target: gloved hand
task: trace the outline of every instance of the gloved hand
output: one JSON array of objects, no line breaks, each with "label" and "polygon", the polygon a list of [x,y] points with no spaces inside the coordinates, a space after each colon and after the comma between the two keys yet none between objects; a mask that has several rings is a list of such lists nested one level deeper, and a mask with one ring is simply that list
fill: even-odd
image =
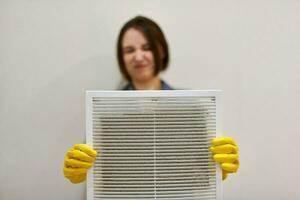
[{"label": "gloved hand", "polygon": [[239,162],[238,147],[236,143],[232,138],[228,137],[217,137],[219,138],[214,138],[212,141],[212,145],[209,150],[213,153],[213,157],[214,161],[219,163],[221,165],[222,171],[222,178],[224,181],[227,177],[228,173],[236,173],[239,167]]},{"label": "gloved hand", "polygon": [[78,183],[82,182],[86,180],[87,170],[92,167],[94,161],[97,155],[97,152],[92,148],[86,144],[77,144],[69,150],[66,155],[64,159],[64,176],[69,179],[72,183]]}]

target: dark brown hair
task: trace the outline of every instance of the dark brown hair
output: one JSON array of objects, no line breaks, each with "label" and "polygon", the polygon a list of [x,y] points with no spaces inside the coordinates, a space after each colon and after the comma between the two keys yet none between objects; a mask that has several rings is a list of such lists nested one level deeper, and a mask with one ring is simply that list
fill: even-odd
[{"label": "dark brown hair", "polygon": [[123,37],[125,33],[128,29],[133,28],[141,32],[148,41],[152,52],[154,57],[155,64],[155,68],[154,75],[156,75],[160,72],[165,70],[167,68],[169,60],[169,56],[168,45],[163,33],[160,27],[152,20],[148,18],[141,16],[136,16],[125,24],[120,31],[118,38],[117,45],[117,55],[119,67],[121,72],[126,79],[130,81],[131,79],[126,69],[125,64],[123,58],[123,50],[122,45]]}]

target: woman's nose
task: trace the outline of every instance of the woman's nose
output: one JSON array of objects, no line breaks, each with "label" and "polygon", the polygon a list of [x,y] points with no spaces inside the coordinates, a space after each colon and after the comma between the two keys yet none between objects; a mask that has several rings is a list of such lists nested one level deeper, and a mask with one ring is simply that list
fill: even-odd
[{"label": "woman's nose", "polygon": [[141,51],[137,51],[135,55],[135,59],[136,61],[140,61],[143,60],[144,56],[144,53]]}]

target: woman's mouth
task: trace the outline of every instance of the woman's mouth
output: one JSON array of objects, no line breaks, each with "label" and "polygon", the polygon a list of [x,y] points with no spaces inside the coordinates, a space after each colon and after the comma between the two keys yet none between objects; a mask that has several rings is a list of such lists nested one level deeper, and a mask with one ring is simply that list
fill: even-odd
[{"label": "woman's mouth", "polygon": [[135,64],[135,69],[144,69],[142,68],[146,67],[146,65],[140,64],[136,65]]}]

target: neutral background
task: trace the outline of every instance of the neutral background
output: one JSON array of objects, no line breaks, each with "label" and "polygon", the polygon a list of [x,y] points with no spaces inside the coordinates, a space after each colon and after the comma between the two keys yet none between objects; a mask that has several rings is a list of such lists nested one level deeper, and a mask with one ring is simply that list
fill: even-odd
[{"label": "neutral background", "polygon": [[224,134],[235,138],[240,146],[241,167],[239,173],[231,176],[224,183],[224,200],[251,200],[255,199],[290,200],[300,199],[299,181],[300,121],[300,1],[294,0],[269,1],[253,0],[249,1],[229,0],[176,1],[170,0],[135,1],[123,0],[108,1],[102,0],[22,0],[0,0],[0,157],[0,200],[7,200],[54,200],[84,200],[86,191],[84,184],[73,185],[63,177],[62,168],[64,154],[74,143],[84,142],[85,132],[85,90],[115,90],[120,85],[121,77],[118,70],[115,54],[115,45],[118,32],[126,21],[138,14],[146,15],[158,22],[164,31],[170,44],[171,56],[170,68],[164,76],[165,80],[176,88],[201,89],[223,89],[223,126]]}]

